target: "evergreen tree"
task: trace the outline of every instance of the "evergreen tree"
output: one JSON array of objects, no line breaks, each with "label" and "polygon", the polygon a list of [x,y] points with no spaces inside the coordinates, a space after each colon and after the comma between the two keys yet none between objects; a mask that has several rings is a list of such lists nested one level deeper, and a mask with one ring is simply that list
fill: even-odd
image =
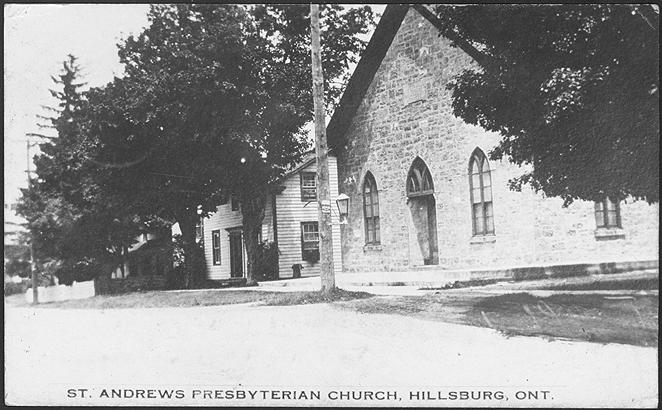
[{"label": "evergreen tree", "polygon": [[35,157],[36,178],[31,178],[30,186],[23,190],[18,212],[26,218],[36,257],[39,266],[46,264],[56,267],[58,275],[63,283],[86,279],[110,272],[125,256],[125,250],[137,234],[140,226],[135,217],[107,197],[103,197],[98,184],[98,172],[89,161],[97,142],[89,137],[90,118],[88,101],[82,88],[85,84],[80,82],[80,69],[73,55],[69,55],[60,73],[52,78],[58,87],[49,91],[58,101],[57,108],[47,108],[54,116],[41,116],[41,120],[47,120],[51,124],[41,124],[41,128],[49,127],[57,131],[57,137],[49,137],[47,142],[40,144],[41,153]]}]

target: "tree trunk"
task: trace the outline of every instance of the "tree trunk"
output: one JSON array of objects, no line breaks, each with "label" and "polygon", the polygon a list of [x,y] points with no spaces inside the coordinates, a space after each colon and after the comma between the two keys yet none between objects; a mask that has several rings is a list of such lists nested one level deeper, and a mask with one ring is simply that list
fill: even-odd
[{"label": "tree trunk", "polygon": [[180,214],[178,221],[180,229],[182,233],[182,246],[184,253],[184,288],[191,288],[201,283],[204,276],[205,275],[201,252],[196,242],[196,225],[199,218],[196,211],[192,212],[187,211]]},{"label": "tree trunk", "polygon": [[112,272],[118,267],[120,271],[122,279],[126,277],[125,267],[128,254],[128,250],[126,246],[121,244],[114,249],[116,249],[113,253],[113,259],[118,262]]},{"label": "tree trunk", "polygon": [[119,265],[122,279],[126,277],[125,270],[125,261],[123,257]]},{"label": "tree trunk", "polygon": [[123,254],[122,265],[121,263],[122,269],[122,277],[125,278],[126,276],[125,268],[128,263],[129,259],[129,251],[128,246],[124,245],[123,246],[123,251],[122,249]]},{"label": "tree trunk", "polygon": [[259,193],[252,198],[246,197],[242,198],[241,206],[244,244],[246,249],[247,265],[247,269],[246,276],[248,285],[253,285],[257,283],[255,279],[255,270],[258,265],[258,259],[260,255],[258,237],[261,231],[263,222],[266,204],[266,193]]},{"label": "tree trunk", "polygon": [[98,254],[96,261],[100,264],[102,273],[100,276],[105,280],[111,281],[114,273],[119,266],[122,270],[122,274],[124,274],[123,269],[123,262],[124,258],[122,254],[123,254],[122,245],[119,245],[112,248],[106,252]]},{"label": "tree trunk", "polygon": [[31,282],[32,283],[33,303],[35,305],[39,303],[38,290],[38,277],[36,267],[35,265],[34,250],[32,242],[34,241],[31,237],[29,246],[30,256]]},{"label": "tree trunk", "polygon": [[333,260],[331,207],[329,185],[328,151],[324,109],[324,86],[321,59],[319,15],[319,8],[317,4],[311,4],[311,27],[312,47],[311,51],[312,65],[313,96],[315,119],[315,137],[317,160],[317,176],[318,186],[317,190],[318,208],[318,218],[321,282],[321,293],[331,293],[335,287],[334,266]]}]

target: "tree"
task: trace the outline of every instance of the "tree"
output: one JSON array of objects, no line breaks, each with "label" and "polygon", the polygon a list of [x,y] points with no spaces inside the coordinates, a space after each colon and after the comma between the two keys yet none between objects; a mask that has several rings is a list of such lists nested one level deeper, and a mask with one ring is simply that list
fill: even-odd
[{"label": "tree", "polygon": [[467,122],[501,134],[501,143],[489,154],[493,160],[507,156],[515,165],[532,164],[531,170],[510,181],[512,189],[520,189],[525,182],[549,196],[562,197],[566,206],[575,199],[599,200],[607,196],[617,201],[629,196],[651,202],[659,202],[659,8],[649,5],[570,5],[548,6],[495,5],[437,6],[433,13],[419,4],[417,9],[432,19],[440,32],[474,59],[478,66],[464,71],[448,85],[452,92],[454,114]]},{"label": "tree", "polygon": [[[42,130],[46,130],[50,129],[63,133],[67,131],[72,131],[74,117],[79,113],[85,104],[84,95],[81,89],[87,84],[80,81],[81,73],[81,69],[77,62],[77,57],[69,53],[66,58],[62,63],[62,71],[56,76],[50,76],[53,82],[59,89],[49,89],[50,94],[58,101],[57,107],[53,107],[48,105],[41,105],[42,108],[51,115],[37,115],[37,118],[41,121],[36,124]],[[56,136],[49,135],[42,133],[28,133],[28,137],[35,137],[44,140],[53,140]]]},{"label": "tree", "polygon": [[[106,177],[104,189],[114,192],[118,197],[131,198],[131,206],[141,214],[157,215],[180,224],[188,287],[201,278],[203,267],[195,239],[195,226],[200,217],[215,211],[223,196],[235,195],[241,202],[248,267],[248,281],[252,282],[258,251],[257,234],[261,226],[267,197],[275,180],[300,159],[307,146],[303,126],[311,119],[312,109],[307,6],[152,5],[149,14],[149,26],[137,36],[131,36],[118,46],[120,59],[125,66],[126,76],[90,93],[89,100],[101,119],[92,131],[100,144],[94,159]],[[328,53],[327,78],[338,79],[343,74],[354,53],[360,51],[363,42],[353,40],[354,34],[365,33],[373,18],[369,9],[362,8],[344,12],[336,5],[328,7],[328,47],[336,51]],[[329,85],[330,94],[340,87]]]},{"label": "tree", "polygon": [[[63,69],[57,77],[52,77],[59,89],[49,91],[58,101],[57,108],[47,108],[54,116],[40,118],[51,123],[41,125],[41,129],[49,127],[57,131],[57,138],[36,134],[49,140],[39,146],[42,152],[35,160],[37,178],[31,180],[30,186],[24,191],[17,211],[26,218],[36,257],[43,264],[48,261],[58,262],[59,272],[63,283],[90,278],[101,273],[111,274],[112,270],[125,256],[126,247],[132,243],[140,228],[140,222],[124,207],[118,206],[112,197],[102,196],[97,170],[89,160],[97,144],[88,131],[90,122],[90,107],[81,88],[85,84],[80,82],[80,69],[73,55],[69,55],[63,64]],[[70,273],[82,265],[87,267],[83,278]]]},{"label": "tree", "polygon": [[[276,188],[275,183],[287,169],[301,159],[302,151],[309,146],[303,138],[302,128],[313,118],[313,88],[310,47],[310,9],[308,5],[269,6],[250,8],[253,23],[248,31],[253,66],[260,68],[256,71],[259,88],[262,92],[260,123],[261,127],[249,135],[252,158],[239,168],[240,178],[231,178],[230,191],[238,194],[241,200],[245,243],[248,263],[247,281],[252,282],[259,252],[258,234],[261,229],[267,197]],[[369,6],[346,10],[338,5],[325,5],[320,8],[320,19],[324,28],[321,32],[322,66],[327,105],[327,110],[331,111],[334,105],[338,101],[349,74],[348,65],[356,61],[366,43],[356,36],[367,33],[374,23],[374,18]]]},{"label": "tree", "polygon": [[35,161],[37,178],[29,177],[30,184],[27,189],[22,190],[22,197],[16,211],[27,219],[30,238],[37,261],[59,259],[63,257],[58,250],[58,246],[64,238],[63,233],[65,227],[72,224],[75,217],[59,193],[61,186],[71,184],[70,180],[57,181],[56,173],[58,157],[69,154],[67,149],[58,148],[60,142],[75,139],[72,135],[76,129],[74,125],[83,107],[84,102],[80,88],[85,84],[79,83],[80,69],[73,54],[63,61],[61,73],[51,77],[56,86],[62,89],[49,89],[50,93],[58,102],[57,107],[41,106],[51,114],[50,116],[37,115],[42,122],[37,124],[41,130],[50,128],[62,137],[61,141],[55,137],[39,133],[27,134],[47,141],[39,145],[43,154],[37,156]]},{"label": "tree", "polygon": [[[28,238],[26,232],[21,231],[15,232],[9,232],[5,229],[4,257],[5,261],[5,273],[9,276],[18,276],[22,278],[27,278],[31,276]],[[15,240],[7,242],[8,237],[13,237]],[[5,220],[5,226],[9,223]]]}]

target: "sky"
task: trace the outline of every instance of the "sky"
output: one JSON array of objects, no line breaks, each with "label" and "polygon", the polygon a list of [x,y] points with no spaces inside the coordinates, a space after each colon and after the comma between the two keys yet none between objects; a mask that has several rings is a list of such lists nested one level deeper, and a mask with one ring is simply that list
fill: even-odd
[{"label": "sky", "polygon": [[[55,105],[55,101],[47,89],[54,87],[50,76],[59,73],[63,61],[69,53],[78,57],[84,79],[90,87],[104,85],[123,73],[117,54],[117,43],[131,34],[138,34],[147,24],[147,13],[149,6],[145,4],[76,4],[60,5],[38,4],[33,5],[19,4],[4,5],[4,105],[5,109],[4,142],[4,191],[5,203],[14,202],[20,195],[19,188],[27,186],[26,168],[27,162],[26,133],[39,131],[36,115],[45,113],[41,105]],[[384,5],[373,6],[373,11],[382,14]],[[31,157],[38,148],[32,147]]]},{"label": "sky", "polygon": [[70,52],[78,57],[84,78],[90,86],[99,86],[111,81],[114,75],[121,75],[123,71],[117,55],[116,44],[131,33],[138,33],[147,23],[148,5],[99,5],[81,4],[59,5],[23,5],[4,5],[4,105],[5,109],[4,134],[4,168],[5,202],[14,202],[20,195],[19,187],[27,186],[26,178],[27,156],[25,133],[38,131],[36,114],[46,114],[40,105],[54,105],[55,101],[48,91],[54,85],[50,77],[60,71],[62,62]]}]

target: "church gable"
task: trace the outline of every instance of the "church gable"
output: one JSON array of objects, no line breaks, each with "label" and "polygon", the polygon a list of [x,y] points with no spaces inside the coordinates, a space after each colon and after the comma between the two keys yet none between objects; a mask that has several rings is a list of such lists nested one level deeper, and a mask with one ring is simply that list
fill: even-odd
[{"label": "church gable", "polygon": [[[393,31],[377,29],[327,129],[330,144],[338,156],[339,191],[351,197],[348,221],[342,232],[343,269],[347,271],[370,271],[408,269],[423,265],[437,265],[445,269],[487,268],[498,266],[528,266],[538,263],[562,263],[619,254],[635,259],[654,248],[623,246],[624,242],[596,240],[592,203],[577,203],[570,209],[563,209],[557,201],[541,198],[531,190],[509,191],[509,180],[523,171],[507,161],[491,161],[486,157],[500,139],[499,135],[466,123],[453,115],[451,91],[446,88],[449,81],[475,64],[469,55],[438,34],[434,25],[413,8],[389,8],[383,13]],[[644,240],[639,228],[646,222],[629,222],[633,229],[626,234],[627,241]],[[416,188],[416,181],[425,189],[408,189],[408,180]],[[366,59],[366,55],[378,55],[378,59]]]},{"label": "church gable", "polygon": [[[480,144],[487,151],[497,142],[496,137],[477,127],[466,124],[452,114],[451,92],[445,88],[449,80],[474,64],[471,58],[461,50],[450,45],[450,41],[438,35],[437,29],[414,9],[409,7],[383,56],[374,69],[374,75],[353,115],[348,121],[345,131],[341,136],[330,134],[330,144],[342,158],[350,158],[348,162],[343,160],[341,166],[354,166],[356,157],[392,158],[399,162],[403,151],[399,147],[411,152],[411,159],[397,163],[405,173],[412,159],[417,155],[429,162],[439,163],[438,159],[427,158],[428,154],[436,152],[441,144],[446,146],[444,155],[457,161],[467,161],[474,148]],[[464,136],[471,137],[464,145],[460,143]],[[350,175],[347,183],[355,182],[357,178]],[[333,118],[328,127],[332,128]],[[339,106],[340,111],[347,109]]]},{"label": "church gable", "polygon": [[[361,191],[367,174],[372,176],[379,194],[379,222],[382,229],[382,255],[376,259],[388,266],[408,266],[412,264],[449,264],[449,248],[442,243],[450,235],[471,236],[472,217],[469,210],[468,166],[471,154],[477,146],[487,151],[497,142],[498,137],[477,127],[466,124],[452,114],[451,92],[446,89],[447,82],[473,63],[470,57],[461,50],[450,45],[450,41],[438,35],[437,29],[414,9],[408,8],[382,59],[375,68],[374,76],[347,127],[342,146],[337,149],[339,164],[340,190],[352,198],[353,215],[361,221]],[[347,251],[347,266],[360,266],[374,263],[373,254],[351,251],[362,248],[368,231],[358,226],[348,226],[343,245]],[[406,180],[415,160],[425,164],[434,187],[425,197],[407,198]],[[437,235],[436,231],[444,231],[445,235]],[[429,209],[421,213],[418,208]]]}]

